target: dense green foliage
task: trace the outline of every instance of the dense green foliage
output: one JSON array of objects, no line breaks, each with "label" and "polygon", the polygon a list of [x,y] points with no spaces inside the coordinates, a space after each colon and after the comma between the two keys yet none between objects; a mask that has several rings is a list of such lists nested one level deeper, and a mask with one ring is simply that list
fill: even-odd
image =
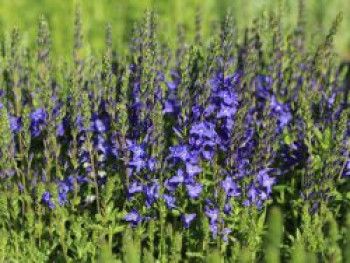
[{"label": "dense green foliage", "polygon": [[[350,258],[350,166],[349,91],[344,83],[346,69],[339,67],[339,59],[334,52],[334,39],[341,25],[342,15],[334,16],[331,25],[316,37],[308,35],[307,11],[300,0],[294,19],[279,6],[271,6],[273,13],[263,13],[249,24],[237,15],[238,24],[218,7],[212,19],[226,17],[211,28],[204,18],[212,9],[195,12],[197,2],[182,15],[188,27],[179,27],[170,32],[163,26],[174,23],[171,19],[146,11],[127,42],[124,25],[137,18],[144,6],[132,1],[127,2],[133,9],[104,27],[105,22],[113,12],[108,3],[96,1],[96,7],[85,2],[83,16],[79,5],[66,14],[73,18],[59,29],[52,15],[40,17],[39,26],[28,35],[16,27],[1,42],[0,63],[0,262],[316,262],[349,262]],[[43,7],[54,15],[64,11],[53,8],[56,0]],[[85,19],[94,11],[99,21]],[[170,13],[165,0],[163,6],[154,6]],[[238,30],[240,25],[247,26],[246,30]],[[89,40],[97,50],[88,45]],[[37,37],[31,40],[35,30]]]}]

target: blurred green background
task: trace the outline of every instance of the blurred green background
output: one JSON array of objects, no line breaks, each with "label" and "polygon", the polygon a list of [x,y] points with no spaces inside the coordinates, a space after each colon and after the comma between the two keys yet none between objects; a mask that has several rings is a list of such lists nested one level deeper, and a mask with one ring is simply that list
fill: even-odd
[{"label": "blurred green background", "polygon": [[[148,7],[157,11],[163,39],[169,41],[175,41],[177,23],[183,23],[190,37],[194,37],[195,22],[197,10],[200,9],[202,14],[204,38],[209,35],[212,22],[220,19],[225,15],[225,10],[230,9],[240,29],[251,24],[252,19],[263,12],[267,14],[272,10],[277,10],[279,0],[82,0],[85,40],[90,43],[92,50],[102,50],[104,43],[104,30],[106,22],[112,22],[114,46],[119,51],[125,50],[127,41],[130,35],[132,26],[143,14]],[[30,45],[34,44],[36,40],[37,23],[40,14],[44,14],[50,24],[52,34],[54,51],[57,55],[72,51],[73,19],[75,0],[0,0],[0,28],[2,33],[9,32],[14,24],[20,27],[25,42]],[[344,12],[344,19],[335,41],[336,50],[343,59],[350,60],[350,0],[306,0],[306,16],[308,33],[325,35],[333,20],[339,11]],[[292,25],[296,23],[298,0],[281,0],[283,4],[283,25]]]}]

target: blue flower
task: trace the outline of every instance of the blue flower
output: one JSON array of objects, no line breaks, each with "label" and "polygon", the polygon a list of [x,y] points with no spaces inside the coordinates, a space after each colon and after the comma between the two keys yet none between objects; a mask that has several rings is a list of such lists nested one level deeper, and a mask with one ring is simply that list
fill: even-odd
[{"label": "blue flower", "polygon": [[103,133],[107,131],[105,130],[107,130],[105,125],[102,120],[98,119],[97,118],[94,122],[94,129],[98,132]]},{"label": "blue flower", "polygon": [[292,115],[288,106],[288,105],[278,102],[275,96],[273,94],[271,97],[270,107],[273,113],[277,116],[278,122],[278,131],[281,131],[292,119]]},{"label": "blue flower", "polygon": [[212,113],[216,111],[217,107],[215,104],[212,103],[210,104],[204,109],[203,114],[205,117],[209,117]]},{"label": "blue flower", "polygon": [[344,170],[343,177],[349,177],[350,175],[350,160],[349,158],[346,162],[346,165]]},{"label": "blue flower", "polygon": [[196,135],[200,137],[213,138],[217,136],[217,134],[214,128],[215,128],[215,125],[209,122],[205,121],[204,121],[196,124],[191,127],[190,132],[191,135]]},{"label": "blue flower", "polygon": [[133,159],[133,160],[129,162],[130,167],[135,168],[136,168],[136,172],[140,172],[141,169],[145,168],[147,164],[146,161],[140,158],[136,158],[138,159]]},{"label": "blue flower", "polygon": [[153,172],[153,170],[154,172],[157,166],[157,160],[154,158],[149,158],[147,162],[147,168],[151,171]]},{"label": "blue flower", "polygon": [[165,82],[169,90],[172,91],[176,89],[177,88],[177,84],[178,83],[174,82],[167,81]]},{"label": "blue flower", "polygon": [[110,151],[110,147],[108,142],[104,137],[99,134],[98,133],[97,139],[97,143],[96,147],[100,155],[101,154],[105,156],[107,156],[108,155]]},{"label": "blue flower", "polygon": [[202,186],[198,183],[195,183],[191,184],[187,184],[186,187],[188,191],[188,195],[189,195],[191,199],[198,198],[200,195],[202,191]]},{"label": "blue flower", "polygon": [[218,226],[216,222],[212,222],[211,224],[210,222],[209,229],[212,233],[213,238],[215,239],[217,238],[218,230]]},{"label": "blue flower", "polygon": [[159,191],[160,187],[158,183],[156,182],[153,183],[153,184],[145,186],[144,191],[146,195],[146,205],[148,208],[154,203],[155,203],[159,196]]},{"label": "blue flower", "polygon": [[169,99],[165,101],[164,104],[162,112],[165,114],[167,113],[171,113],[178,114],[180,112],[180,108],[179,106],[174,99]]},{"label": "blue flower", "polygon": [[57,126],[57,135],[59,136],[63,136],[65,133],[64,125],[65,124],[61,123]]},{"label": "blue flower", "polygon": [[42,202],[47,205],[50,209],[55,209],[56,207],[56,206],[51,200],[52,197],[49,191],[47,191],[43,193],[42,198]]},{"label": "blue flower", "polygon": [[136,209],[132,209],[124,218],[125,221],[130,222],[132,227],[136,227],[141,221],[142,219],[139,213]]},{"label": "blue flower", "polygon": [[261,171],[258,174],[258,180],[260,185],[266,188],[267,194],[271,193],[272,191],[272,186],[276,183],[276,179],[271,177],[267,174],[267,170],[266,169]]},{"label": "blue flower", "polygon": [[236,107],[229,106],[223,105],[222,106],[221,104],[220,109],[216,116],[218,118],[229,118],[233,117],[237,110]]},{"label": "blue flower", "polygon": [[31,113],[30,117],[33,122],[39,122],[37,123],[44,122],[47,117],[47,114],[46,113],[42,107],[39,108],[35,110],[35,111]]},{"label": "blue flower", "polygon": [[192,177],[198,174],[202,171],[202,169],[198,164],[186,163],[186,171],[189,176]]},{"label": "blue flower", "polygon": [[248,198],[249,196],[251,201],[252,200],[254,203],[257,199],[258,195],[258,191],[254,186],[250,186],[252,187],[248,190],[247,194]]},{"label": "blue flower", "polygon": [[224,209],[223,210],[226,215],[230,215],[231,213],[232,208],[230,203],[228,202],[224,205]]},{"label": "blue flower", "polygon": [[134,158],[136,159],[145,157],[146,154],[145,149],[145,144],[139,144],[135,143],[130,140],[127,140],[128,149],[132,152]]},{"label": "blue flower", "polygon": [[197,214],[191,213],[193,214],[183,214],[182,217],[183,225],[185,228],[189,228],[192,221],[195,219],[196,215]]},{"label": "blue flower", "polygon": [[178,145],[169,148],[170,152],[169,158],[178,158],[184,162],[186,162],[190,157],[190,153],[189,153],[187,145]]},{"label": "blue flower", "polygon": [[169,208],[171,209],[176,208],[175,201],[176,203],[176,198],[170,195],[164,194],[163,193],[163,198],[165,201],[168,207]]},{"label": "blue flower", "polygon": [[218,97],[222,99],[223,103],[229,106],[238,105],[238,97],[236,93],[231,92],[224,90],[222,90],[218,92]]},{"label": "blue flower", "polygon": [[30,129],[33,136],[35,136],[35,137],[40,135],[45,123],[47,116],[47,114],[45,110],[41,107],[40,107],[30,114],[31,122]]},{"label": "blue flower", "polygon": [[13,132],[18,132],[22,130],[22,122],[21,117],[18,117],[10,116],[10,127]]},{"label": "blue flower", "polygon": [[219,213],[219,209],[217,208],[211,209],[207,206],[205,209],[205,214],[209,217],[211,225],[212,224],[216,224],[218,219]]},{"label": "blue flower", "polygon": [[143,191],[143,187],[142,183],[138,181],[134,181],[134,183],[133,181],[129,187],[128,192],[130,196],[132,196],[137,193],[141,193]]},{"label": "blue flower", "polygon": [[232,230],[228,228],[224,228],[223,231],[223,241],[227,243],[228,241],[228,236],[232,231]]},{"label": "blue flower", "polygon": [[166,188],[170,191],[175,191],[175,190],[179,185],[179,184],[183,183],[185,179],[184,176],[182,168],[177,171],[177,174],[169,179],[166,180],[165,183]]},{"label": "blue flower", "polygon": [[227,196],[232,197],[236,197],[241,195],[239,188],[232,178],[231,176],[227,176],[224,181],[222,181],[221,185],[225,192],[226,192]]},{"label": "blue flower", "polygon": [[70,190],[68,185],[66,183],[62,182],[61,182],[59,186],[59,191],[58,202],[62,207],[67,201],[68,203],[68,199],[67,195]]}]

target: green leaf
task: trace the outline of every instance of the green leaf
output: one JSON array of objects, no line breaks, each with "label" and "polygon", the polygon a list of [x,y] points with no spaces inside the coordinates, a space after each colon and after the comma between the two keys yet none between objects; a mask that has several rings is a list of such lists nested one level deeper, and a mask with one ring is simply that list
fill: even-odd
[{"label": "green leaf", "polygon": [[116,234],[124,231],[124,226],[120,225],[116,225],[118,226],[114,226],[113,229],[113,234]]},{"label": "green leaf", "polygon": [[292,144],[293,140],[291,135],[285,128],[283,131],[283,137],[284,143],[288,145]]},{"label": "green leaf", "polygon": [[314,133],[318,140],[318,141],[322,142],[323,140],[323,136],[321,132],[318,128],[314,127],[313,130]]}]

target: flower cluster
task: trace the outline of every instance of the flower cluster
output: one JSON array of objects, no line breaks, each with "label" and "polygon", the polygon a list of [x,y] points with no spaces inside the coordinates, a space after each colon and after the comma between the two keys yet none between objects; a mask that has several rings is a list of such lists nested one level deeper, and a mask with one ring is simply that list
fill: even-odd
[{"label": "flower cluster", "polygon": [[[129,57],[121,59],[107,52],[102,63],[94,57],[85,57],[80,54],[81,39],[77,39],[72,66],[59,65],[60,70],[51,76],[49,62],[39,57],[39,80],[28,81],[28,73],[10,60],[11,69],[2,74],[12,80],[4,82],[8,93],[0,92],[0,126],[2,133],[0,155],[0,177],[11,182],[24,194],[31,195],[50,211],[73,207],[72,211],[97,213],[99,220],[108,212],[120,210],[124,221],[135,227],[157,220],[162,221],[174,216],[174,224],[191,231],[207,222],[212,239],[228,241],[235,230],[232,226],[240,215],[252,215],[252,222],[274,199],[275,184],[289,184],[292,177],[295,197],[314,201],[312,210],[317,211],[321,200],[329,200],[337,173],[348,179],[350,175],[350,164],[345,142],[349,136],[346,100],[337,88],[336,77],[330,77],[315,69],[315,63],[298,57],[278,63],[259,53],[260,44],[248,39],[241,45],[228,43],[223,35],[208,46],[179,47],[174,61],[155,40],[154,25],[146,24],[135,38]],[[280,53],[270,50],[278,61]],[[13,55],[0,58],[3,62]],[[13,72],[18,72],[19,76],[12,76]],[[27,84],[35,83],[34,88]]]}]

